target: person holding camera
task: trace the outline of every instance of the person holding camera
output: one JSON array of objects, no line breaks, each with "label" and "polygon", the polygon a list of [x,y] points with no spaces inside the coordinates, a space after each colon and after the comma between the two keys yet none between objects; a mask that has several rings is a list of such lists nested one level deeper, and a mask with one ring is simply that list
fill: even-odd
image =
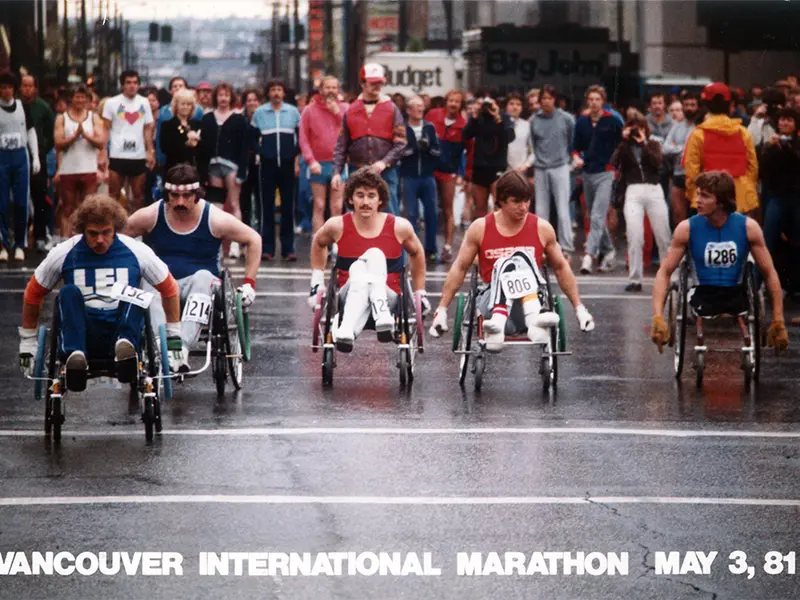
[{"label": "person holding camera", "polygon": [[622,132],[622,140],[611,159],[612,164],[620,173],[620,185],[625,186],[624,201],[624,213],[627,229],[629,264],[629,282],[625,289],[626,293],[642,291],[644,230],[644,220],[645,214],[649,218],[660,256],[665,257],[670,245],[670,232],[668,216],[664,193],[660,181],[660,169],[662,162],[661,144],[655,139],[651,139],[648,120],[642,116],[628,121]]},{"label": "person holding camera", "polygon": [[407,144],[402,157],[399,172],[403,182],[403,189],[408,219],[414,227],[415,233],[419,234],[418,227],[419,201],[423,203],[425,227],[425,255],[430,262],[438,261],[436,239],[438,227],[436,184],[434,172],[439,164],[440,146],[434,125],[423,118],[425,108],[423,99],[419,96],[415,96],[405,102],[408,115],[406,130]]},{"label": "person holding camera", "polygon": [[761,169],[764,196],[770,199],[766,205],[764,219],[764,235],[768,250],[774,256],[780,241],[781,233],[786,233],[789,240],[796,243],[800,241],[800,139],[798,139],[798,123],[800,123],[800,114],[792,108],[783,108],[777,114],[777,132],[766,141],[762,154]]},{"label": "person holding camera", "polygon": [[472,173],[472,191],[475,208],[474,218],[485,217],[488,211],[488,200],[490,193],[494,193],[494,184],[507,169],[508,146],[515,138],[514,126],[509,116],[501,111],[495,100],[490,97],[484,97],[474,105],[473,112],[463,130],[464,143],[474,139],[474,153]]}]

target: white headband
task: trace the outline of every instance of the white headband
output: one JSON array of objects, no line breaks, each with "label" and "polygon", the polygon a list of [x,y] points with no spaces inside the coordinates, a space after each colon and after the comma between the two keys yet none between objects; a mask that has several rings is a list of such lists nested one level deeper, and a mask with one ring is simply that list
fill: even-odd
[{"label": "white headband", "polygon": [[195,182],[190,184],[184,184],[176,185],[178,184],[165,183],[165,188],[170,191],[175,191],[179,192],[184,191],[189,191],[196,190],[200,188],[200,182]]}]

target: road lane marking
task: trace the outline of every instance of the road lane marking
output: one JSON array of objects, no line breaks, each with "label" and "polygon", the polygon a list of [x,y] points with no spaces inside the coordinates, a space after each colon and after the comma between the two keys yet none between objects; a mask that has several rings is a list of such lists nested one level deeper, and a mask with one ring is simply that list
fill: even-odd
[{"label": "road lane marking", "polygon": [[800,507],[800,499],[788,498],[740,498],[706,497],[636,496],[505,496],[485,497],[455,496],[311,496],[277,495],[120,495],[116,496],[70,496],[14,497],[0,498],[0,506],[106,505],[157,504],[205,504],[310,505],[349,505],[440,506],[474,505],[495,506],[522,505],[577,505],[590,506],[598,504],[608,505],[629,504],[686,505]]},{"label": "road lane marking", "polygon": [[[253,427],[248,428],[190,429],[164,429],[163,436],[226,437],[252,437],[329,435],[333,436],[352,435],[377,435],[388,436],[411,435],[497,435],[502,434],[525,435],[563,435],[570,434],[682,438],[747,438],[800,439],[800,431],[785,431],[682,429],[597,427],[479,427],[467,428],[397,427]],[[140,428],[126,430],[115,429],[106,431],[92,430],[63,431],[62,435],[78,437],[141,437]],[[0,437],[42,437],[42,430],[15,429],[1,429]]]}]

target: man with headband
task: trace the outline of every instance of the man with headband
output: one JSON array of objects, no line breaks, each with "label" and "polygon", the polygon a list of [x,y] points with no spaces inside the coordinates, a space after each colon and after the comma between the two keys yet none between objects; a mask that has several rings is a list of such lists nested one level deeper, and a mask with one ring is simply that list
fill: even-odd
[{"label": "man with headband", "polygon": [[[172,274],[178,280],[182,307],[192,295],[199,302],[210,307],[213,287],[219,283],[221,246],[224,241],[233,241],[248,247],[243,284],[237,289],[242,292],[243,308],[249,307],[255,299],[256,278],[261,258],[261,238],[255,230],[203,199],[204,193],[197,170],[189,164],[179,164],[168,171],[166,179],[167,198],[138,211],[129,218],[125,231],[129,236],[144,236],[145,241],[168,266]],[[176,372],[188,372],[190,368],[188,362],[189,348],[197,342],[201,328],[201,323],[182,319],[181,332],[183,347],[180,352],[170,352],[170,368]],[[152,325],[157,328],[165,319],[157,303],[151,303]]]}]

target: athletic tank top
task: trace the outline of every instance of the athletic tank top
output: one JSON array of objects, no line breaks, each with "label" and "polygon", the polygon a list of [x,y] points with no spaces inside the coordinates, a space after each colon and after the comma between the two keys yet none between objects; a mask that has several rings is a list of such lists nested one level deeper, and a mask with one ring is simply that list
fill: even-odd
[{"label": "athletic tank top", "polygon": [[402,247],[395,234],[395,217],[387,213],[384,225],[379,235],[373,238],[365,238],[358,231],[355,226],[352,213],[347,213],[342,216],[343,224],[343,232],[338,244],[338,255],[336,263],[338,284],[341,289],[348,279],[350,266],[369,249],[374,248],[380,249],[386,257],[387,269],[387,285],[398,294],[400,293],[400,272],[403,266]]},{"label": "athletic tank top", "polygon": [[[62,154],[61,175],[86,174],[96,173],[97,169],[97,162],[98,150],[88,142],[82,135],[67,149]],[[63,112],[64,120],[64,134],[67,139],[72,137],[78,129],[79,123],[71,119],[67,111]],[[83,122],[83,131],[90,136],[94,136],[92,113],[87,111],[87,117]]]},{"label": "athletic tank top", "polygon": [[203,200],[203,211],[197,225],[193,230],[183,233],[174,231],[167,222],[165,201],[161,200],[158,204],[158,215],[156,224],[144,240],[166,264],[174,277],[179,280],[192,275],[200,270],[206,270],[219,277],[220,265],[220,254],[221,240],[213,236],[210,229],[210,215],[211,205]]},{"label": "athletic tank top", "polygon": [[690,229],[689,246],[699,285],[730,287],[741,284],[743,270],[749,251],[746,228],[747,217],[739,213],[731,213],[722,228],[717,229],[704,216],[696,215],[689,219]]},{"label": "athletic tank top", "polygon": [[26,149],[28,141],[28,130],[25,109],[21,101],[15,99],[13,107],[0,107],[0,151],[14,151]]},{"label": "athletic tank top", "polygon": [[511,237],[504,236],[499,231],[496,224],[495,213],[491,213],[485,217],[485,228],[479,251],[479,267],[482,279],[486,284],[491,282],[494,265],[497,259],[509,256],[515,251],[521,249],[529,250],[535,257],[537,266],[541,267],[544,256],[544,249],[538,234],[538,217],[531,213],[527,214],[525,224],[517,234]]}]

